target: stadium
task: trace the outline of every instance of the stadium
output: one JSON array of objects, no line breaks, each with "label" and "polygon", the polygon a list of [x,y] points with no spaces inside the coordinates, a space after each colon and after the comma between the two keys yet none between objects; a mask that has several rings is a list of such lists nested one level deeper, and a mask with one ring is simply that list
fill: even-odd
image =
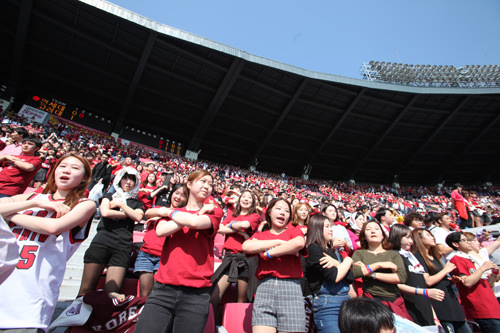
[{"label": "stadium", "polygon": [[[341,305],[370,298],[389,314],[389,329],[420,332],[425,325],[431,331],[473,328],[477,331],[500,323],[500,291],[499,254],[500,206],[498,184],[500,180],[500,67],[496,65],[446,65],[393,63],[375,58],[360,64],[360,79],[307,70],[263,57],[159,23],[103,0],[5,0],[0,2],[2,42],[0,78],[0,114],[3,120],[0,154],[0,196],[13,198],[0,200],[0,225],[17,247],[9,275],[0,274],[0,292],[16,302],[0,304],[0,328],[37,327],[44,331],[57,316],[57,333],[72,325],[70,332],[137,328],[145,332],[160,330],[212,332],[248,332],[270,327],[279,331],[297,331],[308,328],[328,320],[327,332],[341,324]],[[321,297],[335,304],[336,313],[322,313],[316,302]],[[273,307],[282,311],[275,323],[266,316],[268,305],[279,299]],[[158,308],[173,309],[171,319],[150,309],[165,300]],[[352,314],[343,324],[361,324]],[[482,295],[466,288],[480,283]],[[20,191],[4,192],[13,183]],[[461,295],[452,289],[451,275]],[[22,145],[22,154],[9,153]],[[365,314],[362,319],[377,319]]]},{"label": "stadium", "polygon": [[[403,76],[415,83],[424,80],[425,75],[411,77],[398,68],[384,77],[369,74],[371,70],[364,70],[365,81],[305,70],[255,55],[163,25],[104,1],[22,1],[8,0],[1,3],[3,41],[0,80],[4,86],[3,99],[13,98],[16,111],[24,104],[31,105],[33,95],[69,104],[80,117],[87,111],[85,119],[77,118],[82,124],[125,139],[162,149],[166,141],[180,143],[182,152],[201,159],[297,177],[304,175],[317,179],[381,183],[428,184],[461,182],[481,184],[500,180],[498,148],[500,140],[498,68],[472,66],[467,83],[445,84],[410,84],[402,81]],[[444,73],[424,64],[424,72]],[[63,117],[72,118],[68,109]]]}]

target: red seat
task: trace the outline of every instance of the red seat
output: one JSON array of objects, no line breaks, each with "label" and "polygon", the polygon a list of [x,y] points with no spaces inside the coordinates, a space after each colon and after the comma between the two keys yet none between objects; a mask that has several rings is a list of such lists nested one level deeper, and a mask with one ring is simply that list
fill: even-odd
[{"label": "red seat", "polygon": [[26,194],[34,192],[36,189],[33,187],[27,187],[23,193],[24,194]]},{"label": "red seat", "polygon": [[235,283],[231,284],[224,294],[220,302],[220,304],[221,312],[224,308],[225,304],[230,303],[236,303],[237,301],[237,287]]},{"label": "red seat", "polygon": [[144,239],[145,232],[139,231],[134,231],[133,234],[133,243],[139,243],[143,242],[143,237]]},{"label": "red seat", "polygon": [[214,314],[212,306],[212,304],[210,304],[209,309],[209,314],[205,328],[203,333],[215,333],[216,331]]},{"label": "red seat", "polygon": [[216,258],[222,259],[225,236],[221,234],[216,234],[214,241],[214,254]]},{"label": "red seat", "polygon": [[252,315],[253,303],[227,303],[224,309],[223,320],[222,324],[227,331],[231,333],[248,333],[252,332]]}]

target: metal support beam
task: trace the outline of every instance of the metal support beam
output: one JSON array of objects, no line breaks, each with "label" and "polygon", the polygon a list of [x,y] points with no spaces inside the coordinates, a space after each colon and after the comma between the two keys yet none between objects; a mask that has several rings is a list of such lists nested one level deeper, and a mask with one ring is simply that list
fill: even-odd
[{"label": "metal support beam", "polygon": [[292,97],[286,106],[281,113],[280,117],[278,119],[274,124],[271,130],[269,131],[267,136],[261,144],[259,145],[257,150],[254,155],[254,159],[257,158],[269,141],[273,136],[296,102],[299,97],[302,93],[304,89],[307,85],[309,81],[307,78],[304,78]]},{"label": "metal support beam", "polygon": [[351,175],[351,178],[354,179],[356,174],[358,170],[370,156],[378,147],[385,139],[388,135],[398,123],[415,102],[418,98],[418,95],[414,95],[404,108],[402,109],[397,118],[392,121],[390,125],[376,143],[372,147],[369,152],[364,155],[364,156],[358,164],[354,169]]},{"label": "metal support beam", "polygon": [[129,86],[127,93],[116,122],[112,131],[121,135],[125,118],[130,109],[131,102],[136,92],[139,83],[157,38],[158,33],[154,31],[150,31],[148,39],[146,43],[132,80]]},{"label": "metal support beam", "polygon": [[347,109],[343,113],[341,117],[335,124],[326,138],[322,140],[322,144],[319,147],[314,153],[307,164],[312,165],[313,163],[326,146],[333,136],[341,126],[345,120],[350,114],[357,104],[363,97],[366,91],[366,88],[363,88],[356,96],[351,103]]},{"label": "metal support beam", "polygon": [[[494,118],[490,121],[489,121],[487,126],[480,128],[480,131],[476,132],[473,136],[474,138],[465,148],[461,148],[459,152],[454,159],[454,160],[449,163],[441,174],[439,179],[442,179],[450,169],[451,169],[461,160],[463,156],[473,148],[485,134],[489,132],[496,124],[500,119],[500,109]],[[500,163],[500,159],[497,157],[493,158],[492,162],[487,169],[488,173],[486,177],[489,177],[494,170],[497,170],[498,164]]]},{"label": "metal support beam", "polygon": [[28,32],[33,2],[33,0],[23,0],[21,4],[17,25],[16,34],[12,57],[12,61],[10,67],[9,77],[7,83],[7,88],[3,98],[15,97],[17,90],[17,86],[20,76],[22,64],[25,45]]},{"label": "metal support beam", "polygon": [[440,125],[437,129],[433,130],[431,135],[427,139],[412,156],[411,158],[407,160],[405,164],[401,167],[397,174],[401,174],[407,167],[413,163],[416,158],[423,150],[440,132],[447,124],[459,111],[469,99],[469,96],[466,96],[455,108],[446,118]]},{"label": "metal support beam", "polygon": [[194,151],[198,151],[202,140],[215,117],[228,95],[245,65],[245,61],[240,58],[235,58],[233,61],[224,78],[213,98],[201,121],[200,121],[191,141],[188,146],[188,150]]},{"label": "metal support beam", "polygon": [[131,61],[137,61],[136,57],[124,51],[119,49],[115,46],[108,42],[103,41],[91,36],[87,33],[81,30],[74,26],[69,25],[61,21],[54,20],[48,13],[44,13],[39,11],[32,12],[34,17],[41,18],[45,21],[44,23],[52,25],[58,29],[67,32],[71,33],[72,38],[76,38],[79,40],[87,42],[93,45],[95,45],[107,50],[113,54],[124,58]]}]

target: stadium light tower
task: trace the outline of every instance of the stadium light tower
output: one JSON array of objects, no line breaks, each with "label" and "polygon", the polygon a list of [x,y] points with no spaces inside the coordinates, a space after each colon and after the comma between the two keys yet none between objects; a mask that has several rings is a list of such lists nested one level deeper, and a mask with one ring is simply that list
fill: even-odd
[{"label": "stadium light tower", "polygon": [[500,87],[500,66],[496,65],[467,65],[463,67],[457,67],[450,65],[411,65],[406,64],[374,61],[367,62],[369,63],[364,62],[360,69],[360,73],[363,79],[370,81],[383,82],[393,84],[423,87],[468,87],[476,88],[491,87]]}]

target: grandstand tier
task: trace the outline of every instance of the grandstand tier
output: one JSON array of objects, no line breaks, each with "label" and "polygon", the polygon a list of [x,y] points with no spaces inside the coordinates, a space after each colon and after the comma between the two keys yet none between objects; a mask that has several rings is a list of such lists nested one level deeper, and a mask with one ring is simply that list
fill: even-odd
[{"label": "grandstand tier", "polygon": [[158,23],[102,0],[50,0],[28,1],[6,0],[0,2],[0,28],[3,35],[0,70],[1,98],[14,101],[13,109],[17,111],[35,96],[44,96],[49,100],[61,101],[78,109],[76,115],[83,110],[99,121],[97,128],[115,136],[165,149],[167,140],[172,143],[199,158],[293,176],[307,175],[313,178],[381,182],[398,182],[407,184],[463,181],[470,183],[494,182],[500,179],[498,147],[500,142],[500,87],[423,87],[366,81],[310,71],[267,59]]}]

